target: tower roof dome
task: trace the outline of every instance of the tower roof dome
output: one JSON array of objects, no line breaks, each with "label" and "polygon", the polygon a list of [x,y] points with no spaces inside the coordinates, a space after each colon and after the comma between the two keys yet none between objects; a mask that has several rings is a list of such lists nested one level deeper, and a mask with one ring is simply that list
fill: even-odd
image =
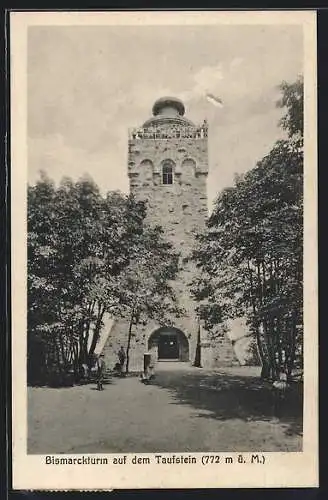
[{"label": "tower roof dome", "polygon": [[162,97],[156,100],[153,106],[152,111],[153,117],[147,120],[142,126],[164,125],[169,123],[184,126],[193,126],[193,123],[191,121],[184,117],[185,109],[183,102],[179,99],[175,97],[167,97]]},{"label": "tower roof dome", "polygon": [[183,103],[180,99],[173,97],[164,97],[157,99],[153,106],[152,111],[153,115],[156,116],[163,113],[164,112],[169,109],[170,110],[174,111],[181,116],[183,116],[185,112],[185,107]]}]

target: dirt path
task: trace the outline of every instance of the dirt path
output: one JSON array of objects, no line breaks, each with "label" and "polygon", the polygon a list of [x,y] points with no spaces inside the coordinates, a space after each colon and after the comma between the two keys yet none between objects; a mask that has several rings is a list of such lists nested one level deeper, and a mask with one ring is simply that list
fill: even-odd
[{"label": "dirt path", "polygon": [[217,451],[301,451],[301,423],[299,403],[286,409],[284,418],[279,420],[272,415],[270,392],[263,387],[256,377],[230,373],[209,373],[195,368],[183,369],[167,368],[157,373],[155,384],[144,386],[137,378],[115,379],[100,393],[91,385],[60,389],[40,388],[28,388],[28,452],[36,454],[136,452]]}]

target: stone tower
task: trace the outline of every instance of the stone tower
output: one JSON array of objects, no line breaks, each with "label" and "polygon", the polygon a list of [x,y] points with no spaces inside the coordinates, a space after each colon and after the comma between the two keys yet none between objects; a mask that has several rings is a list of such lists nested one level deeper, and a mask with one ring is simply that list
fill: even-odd
[{"label": "stone tower", "polygon": [[[208,129],[206,121],[201,125],[196,125],[186,118],[184,104],[177,98],[165,97],[156,101],[152,110],[153,116],[140,127],[129,131],[128,152],[128,174],[130,182],[130,191],[135,195],[136,199],[145,201],[147,205],[147,219],[150,224],[161,225],[167,238],[172,242],[181,255],[183,269],[176,278],[174,285],[179,302],[185,311],[185,315],[174,322],[174,327],[161,327],[152,321],[137,326],[138,332],[131,344],[130,353],[130,369],[141,371],[143,363],[143,352],[150,351],[154,361],[168,359],[194,362],[200,356],[202,366],[211,367],[216,364],[217,357],[213,348],[198,320],[195,310],[196,305],[190,293],[190,283],[197,269],[190,263],[185,263],[184,259],[190,255],[195,243],[195,235],[204,229],[208,213],[206,181],[208,172]],[[111,366],[117,361],[116,353],[120,345],[126,346],[128,324],[123,320],[116,320],[113,325],[104,349],[105,357]],[[231,359],[231,351],[224,356]],[[220,359],[223,353],[221,348]]]}]

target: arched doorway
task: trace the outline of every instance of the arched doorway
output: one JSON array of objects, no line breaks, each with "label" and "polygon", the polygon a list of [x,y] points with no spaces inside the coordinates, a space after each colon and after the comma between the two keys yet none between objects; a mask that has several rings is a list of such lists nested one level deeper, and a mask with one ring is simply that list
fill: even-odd
[{"label": "arched doorway", "polygon": [[155,359],[160,360],[172,360],[189,361],[189,343],[184,333],[179,329],[172,327],[163,327],[154,331],[149,338],[148,343],[148,350],[153,354]]}]

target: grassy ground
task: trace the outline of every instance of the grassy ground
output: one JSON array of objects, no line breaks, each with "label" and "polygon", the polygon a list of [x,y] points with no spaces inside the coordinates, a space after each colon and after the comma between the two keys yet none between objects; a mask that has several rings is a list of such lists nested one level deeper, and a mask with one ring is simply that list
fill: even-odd
[{"label": "grassy ground", "polygon": [[295,386],[279,419],[274,415],[271,388],[260,381],[255,370],[251,368],[238,368],[216,373],[186,366],[163,366],[156,373],[156,379],[152,385],[145,386],[136,378],[112,379],[102,393],[90,385],[59,389],[28,388],[28,453],[41,454],[64,453],[159,452],[222,451],[302,451],[302,400],[299,386]]}]

